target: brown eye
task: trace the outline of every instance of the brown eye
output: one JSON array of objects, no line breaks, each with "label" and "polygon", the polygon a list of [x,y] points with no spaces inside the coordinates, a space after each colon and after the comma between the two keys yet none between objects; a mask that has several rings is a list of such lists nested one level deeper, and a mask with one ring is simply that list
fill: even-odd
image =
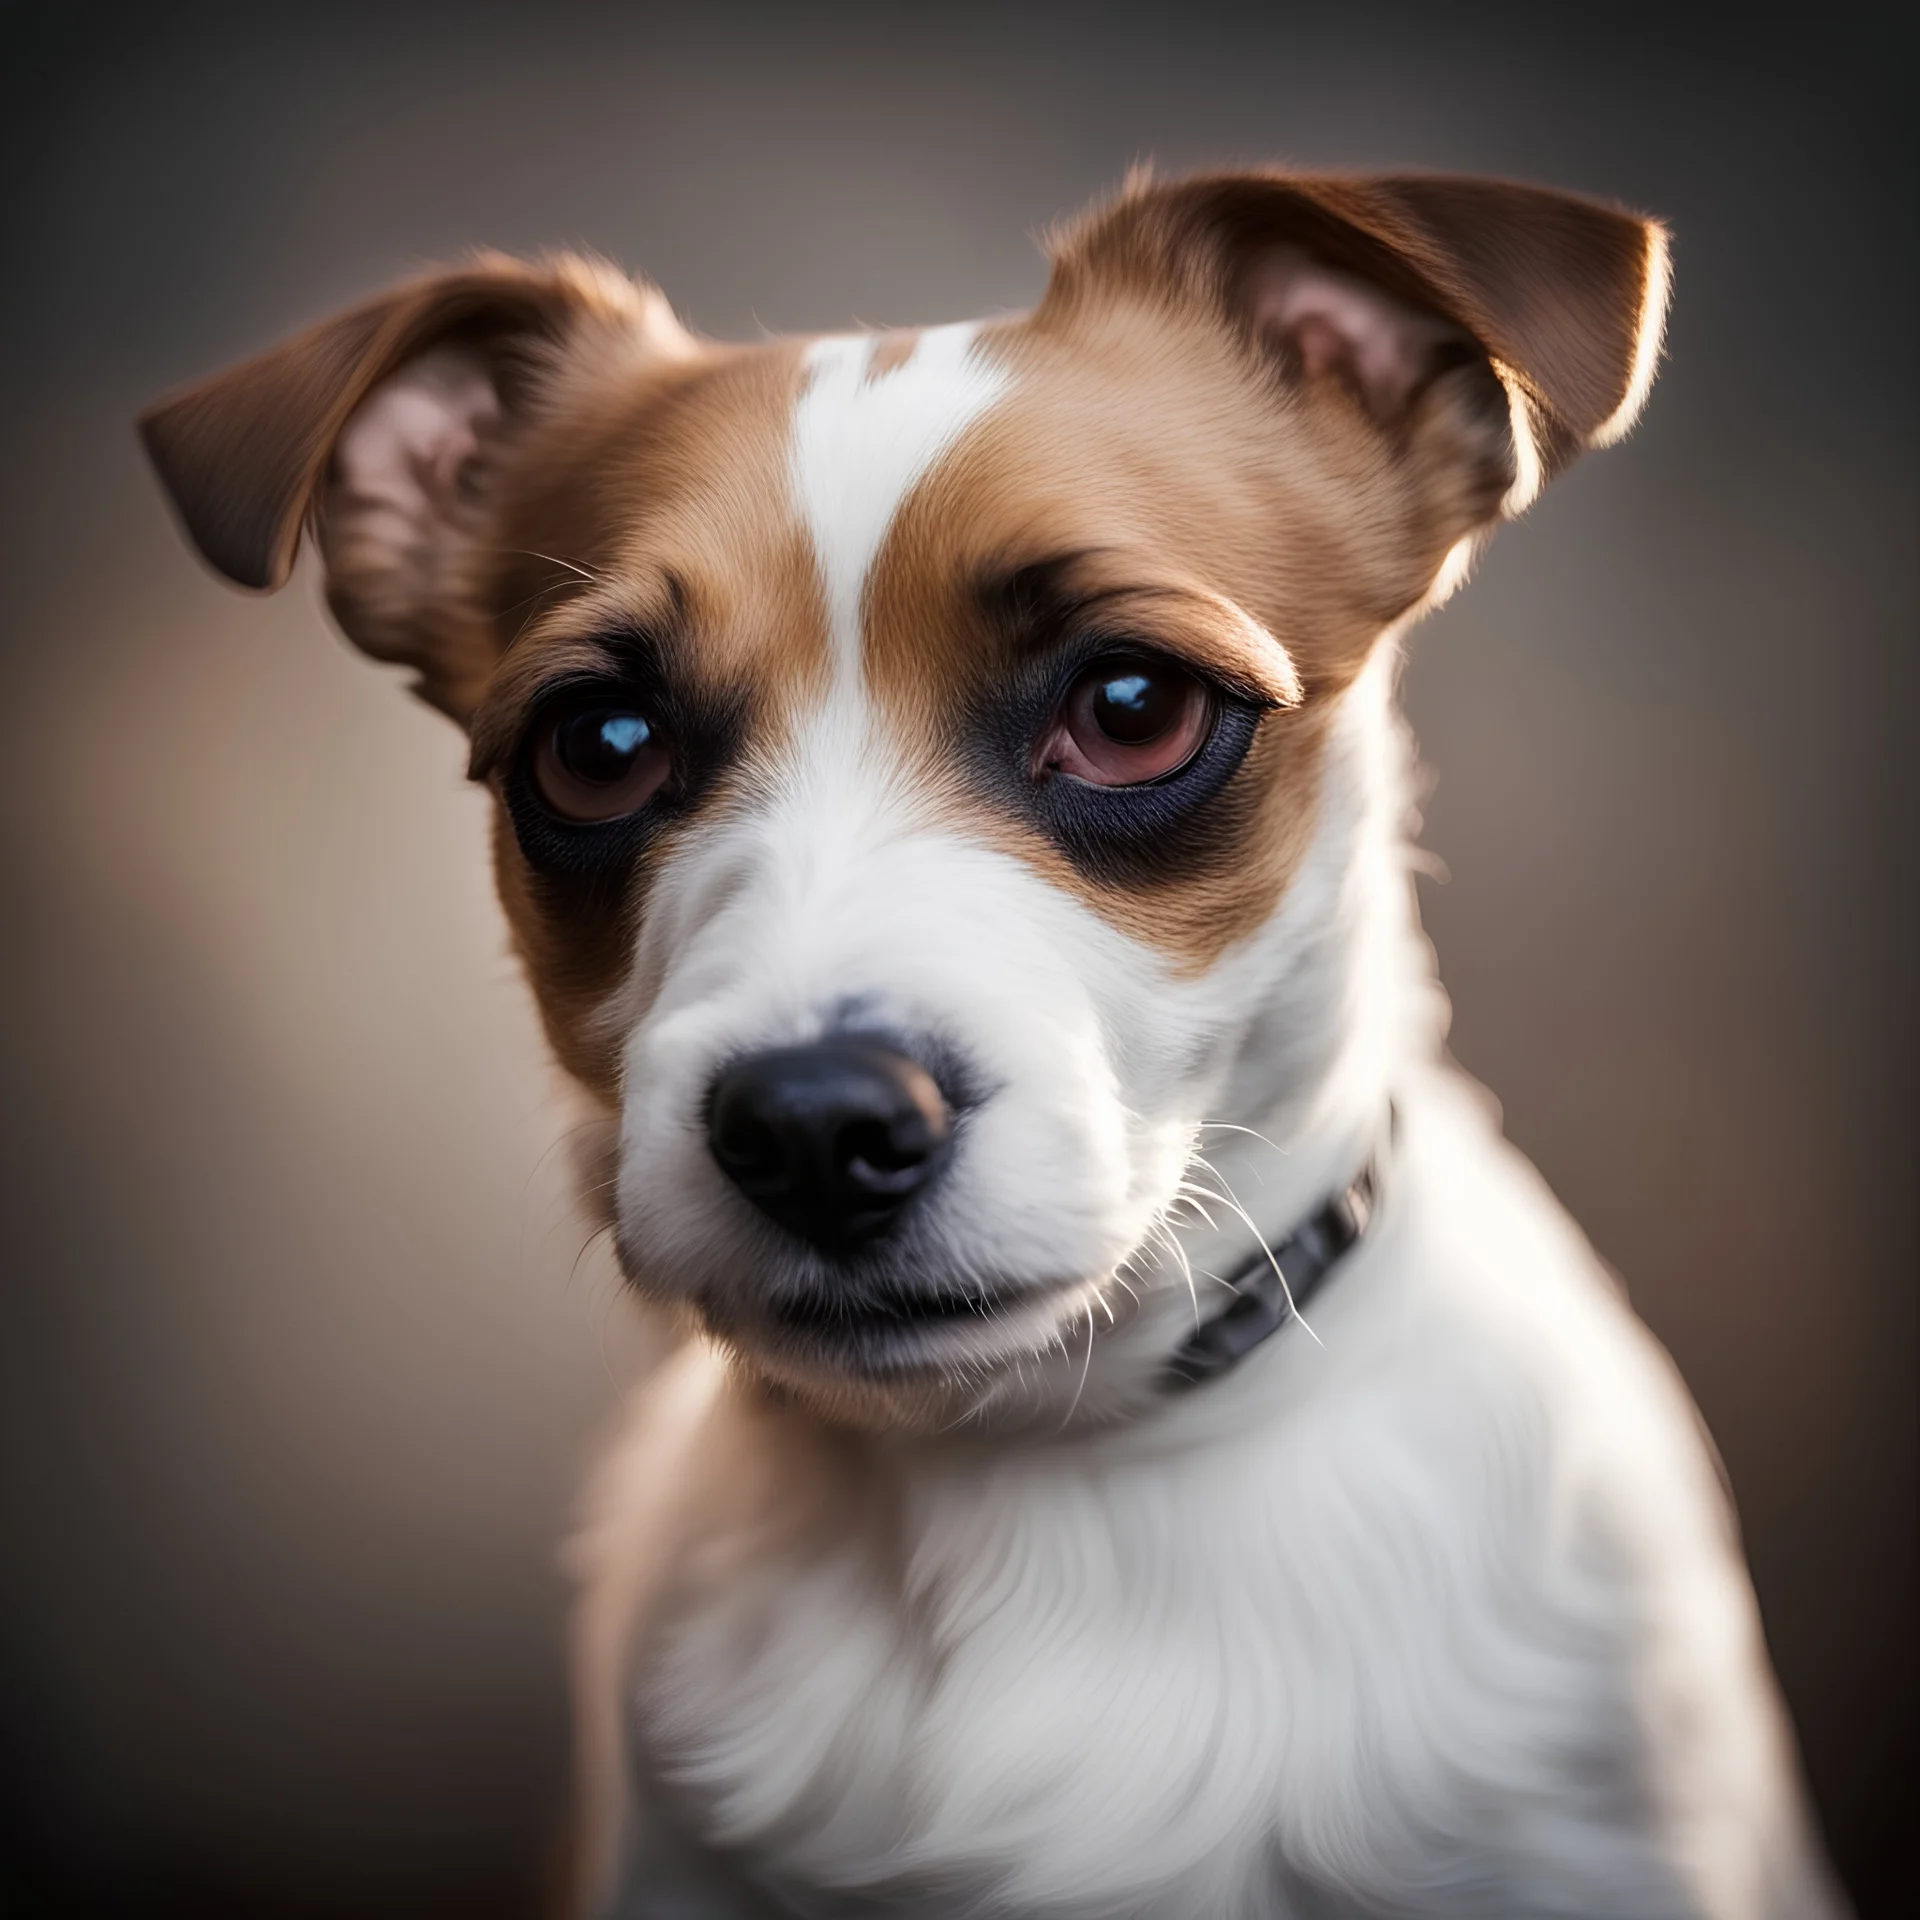
[{"label": "brown eye", "polygon": [[1058,771],[1099,786],[1125,786],[1160,778],[1183,767],[1207,740],[1215,705],[1206,687],[1196,676],[1171,661],[1124,656],[1098,662],[1077,679],[1035,754],[1035,775]]},{"label": "brown eye", "polygon": [[671,758],[653,721],[636,708],[613,699],[569,705],[541,727],[532,759],[532,779],[542,800],[559,818],[578,823],[600,823],[637,813],[665,782],[671,770]]}]

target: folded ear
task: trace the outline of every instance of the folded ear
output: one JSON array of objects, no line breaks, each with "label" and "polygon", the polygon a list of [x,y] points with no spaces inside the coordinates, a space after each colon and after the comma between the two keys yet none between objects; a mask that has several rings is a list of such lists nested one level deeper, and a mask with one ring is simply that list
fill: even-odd
[{"label": "folded ear", "polygon": [[364,652],[414,667],[421,697],[462,720],[477,700],[498,652],[489,611],[476,597],[485,567],[490,492],[543,364],[585,326],[631,334],[637,346],[672,354],[687,344],[660,295],[599,263],[563,256],[536,265],[485,255],[471,264],[404,284],[151,407],[138,423],[146,450],[193,543],[215,569],[240,586],[272,592],[289,577],[304,527],[314,528],[326,567],[328,601],[343,630]]},{"label": "folded ear", "polygon": [[[1465,495],[1487,518],[1524,509],[1543,482],[1584,448],[1617,439],[1636,419],[1654,376],[1668,297],[1668,238],[1659,223],[1576,195],[1498,181],[1446,176],[1331,176],[1257,172],[1211,176],[1160,186],[1141,176],[1057,243],[1048,302],[1072,306],[1092,283],[1130,283],[1137,291],[1225,314],[1287,379],[1341,384],[1380,429],[1407,439],[1436,428],[1482,473]],[[1474,418],[1476,391],[1504,400],[1507,419]]]}]

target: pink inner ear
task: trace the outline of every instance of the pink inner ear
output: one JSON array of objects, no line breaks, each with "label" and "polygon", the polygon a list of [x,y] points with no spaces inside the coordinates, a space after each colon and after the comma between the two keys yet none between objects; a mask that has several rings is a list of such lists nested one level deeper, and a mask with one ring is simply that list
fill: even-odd
[{"label": "pink inner ear", "polygon": [[502,412],[499,396],[485,364],[470,350],[444,345],[421,355],[374,388],[352,415],[337,441],[316,519],[319,547],[327,569],[329,599],[340,622],[363,649],[379,658],[412,659],[418,654],[418,622],[456,588],[475,535],[478,474],[488,439]]},{"label": "pink inner ear", "polygon": [[1257,326],[1288,341],[1306,379],[1336,376],[1354,390],[1376,418],[1396,421],[1437,369],[1455,357],[1468,336],[1443,318],[1406,304],[1361,278],[1322,264],[1297,249],[1282,248],[1267,256],[1251,283]]},{"label": "pink inner ear", "polygon": [[412,522],[416,532],[455,512],[485,431],[496,421],[502,408],[493,382],[478,356],[456,347],[440,347],[423,354],[376,387],[353,414],[335,447],[332,478],[336,507],[384,508]]}]

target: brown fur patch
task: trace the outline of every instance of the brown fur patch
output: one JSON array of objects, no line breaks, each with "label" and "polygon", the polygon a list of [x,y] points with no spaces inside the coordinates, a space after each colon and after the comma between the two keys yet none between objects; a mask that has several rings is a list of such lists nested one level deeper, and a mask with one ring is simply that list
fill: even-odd
[{"label": "brown fur patch", "polygon": [[[684,704],[741,709],[743,758],[720,772],[705,804],[716,805],[751,781],[754,760],[775,746],[827,671],[827,632],[811,554],[792,513],[787,480],[787,436],[800,381],[798,346],[778,342],[762,349],[713,349],[689,364],[620,385],[573,368],[527,436],[498,525],[501,572],[494,593],[503,658],[473,725],[475,772],[501,786],[509,779],[530,716],[547,690],[575,679],[619,680],[623,637],[644,645]],[[612,900],[554,885],[528,865],[503,806],[495,843],[500,891],[554,1048],[565,1068],[607,1100],[617,1095],[621,1041],[599,1016],[626,979],[649,880],[698,816],[667,827]]]}]

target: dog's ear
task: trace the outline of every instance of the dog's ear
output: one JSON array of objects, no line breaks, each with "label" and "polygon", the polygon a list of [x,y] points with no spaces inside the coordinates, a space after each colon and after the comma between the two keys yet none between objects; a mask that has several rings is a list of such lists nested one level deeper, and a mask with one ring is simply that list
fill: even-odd
[{"label": "dog's ear", "polygon": [[1585,198],[1501,181],[1445,176],[1328,176],[1238,172],[1161,185],[1142,175],[1056,242],[1047,304],[1072,309],[1092,287],[1118,285],[1228,319],[1282,381],[1343,387],[1380,431],[1456,461],[1452,507],[1461,531],[1526,507],[1542,483],[1584,448],[1609,443],[1633,424],[1653,379],[1668,298],[1667,235],[1658,223]]},{"label": "dog's ear", "polygon": [[586,327],[627,336],[641,352],[683,353],[688,343],[659,294],[600,263],[564,256],[533,265],[493,255],[400,286],[151,407],[139,422],[144,445],[192,541],[212,567],[240,586],[272,592],[291,572],[303,529],[311,526],[324,561],[329,605],[349,639],[370,655],[414,668],[421,697],[463,722],[480,696],[498,653],[490,609],[480,602],[490,491],[518,418],[559,350]]}]

